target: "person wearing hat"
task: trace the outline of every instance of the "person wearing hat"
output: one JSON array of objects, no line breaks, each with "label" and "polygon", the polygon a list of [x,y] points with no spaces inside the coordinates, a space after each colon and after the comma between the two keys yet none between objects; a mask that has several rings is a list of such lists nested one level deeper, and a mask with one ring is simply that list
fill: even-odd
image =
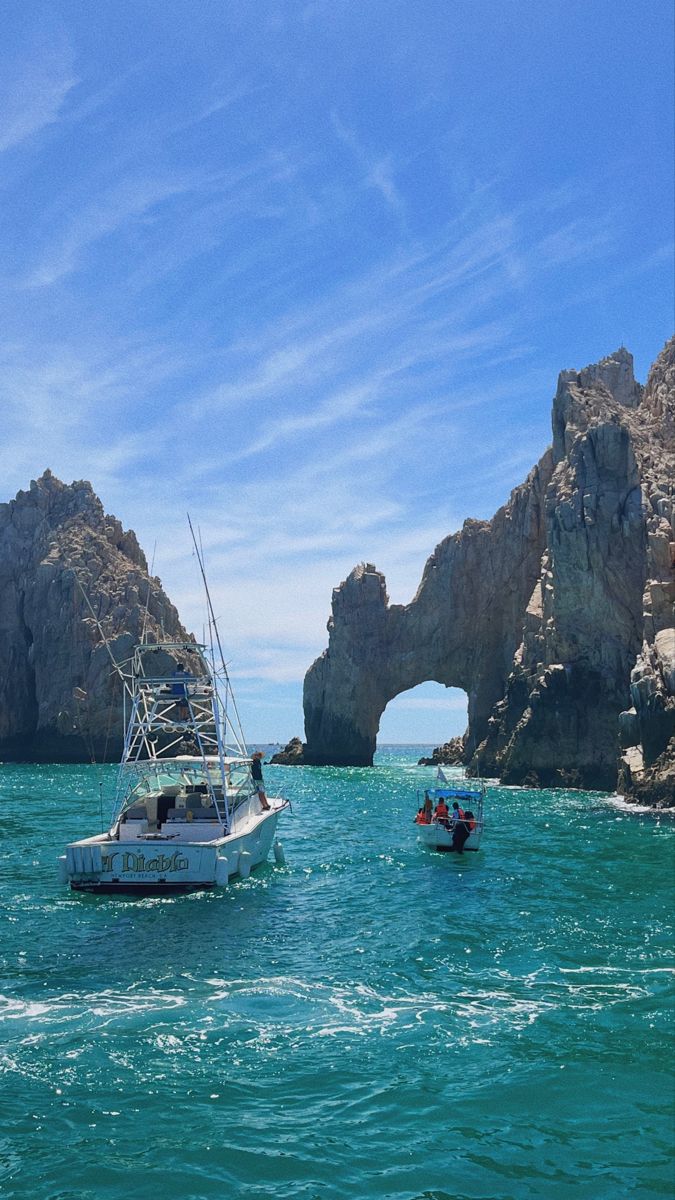
[{"label": "person wearing hat", "polygon": [[262,761],[263,755],[261,751],[256,751],[252,756],[251,771],[254,787],[260,800],[263,810],[269,810],[270,806],[265,793],[262,772]]}]

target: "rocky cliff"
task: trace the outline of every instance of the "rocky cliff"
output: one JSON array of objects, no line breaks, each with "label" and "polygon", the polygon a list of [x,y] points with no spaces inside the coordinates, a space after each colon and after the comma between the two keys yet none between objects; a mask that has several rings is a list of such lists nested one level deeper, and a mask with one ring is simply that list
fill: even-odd
[{"label": "rocky cliff", "polygon": [[407,606],[389,605],[384,577],[370,564],[360,564],[333,594],[328,648],[307,672],[304,695],[307,762],[370,764],[382,712],[393,696],[429,679],[467,691],[469,720],[463,755],[471,770],[517,783],[615,788],[621,741],[624,751],[620,781],[627,792],[661,802],[675,735],[674,527],[675,517],[675,338],[657,360],[644,390],[634,379],[631,355],[623,348],[594,366],[561,373],[553,406],[553,446],[490,522],[470,521],[438,546],[427,563],[415,599]]},{"label": "rocky cliff", "polygon": [[0,759],[58,761],[119,758],[122,730],[122,691],[101,634],[102,630],[118,663],[126,661],[144,629],[150,640],[187,636],[158,579],[149,577],[146,560],[133,532],[124,530],[116,518],[107,516],[87,481],[64,485],[48,471],[0,509]]}]

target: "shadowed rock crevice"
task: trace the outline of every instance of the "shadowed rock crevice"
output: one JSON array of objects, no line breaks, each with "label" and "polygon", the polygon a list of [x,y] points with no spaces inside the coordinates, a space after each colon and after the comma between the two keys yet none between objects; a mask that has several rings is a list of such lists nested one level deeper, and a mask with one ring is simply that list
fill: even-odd
[{"label": "shadowed rock crevice", "polygon": [[360,564],[333,594],[328,647],[305,678],[306,762],[371,764],[381,715],[392,697],[426,680],[465,689],[469,701],[464,756],[471,770],[516,783],[614,788],[622,734],[621,786],[633,793],[659,757],[668,754],[675,731],[674,531],[675,445],[675,341],[671,341],[657,360],[644,390],[634,379],[632,357],[624,348],[582,371],[562,371],[553,405],[553,446],[490,522],[466,521],[461,531],[443,540],[427,562],[418,592],[409,606],[388,605],[385,579],[372,564]]},{"label": "shadowed rock crevice", "polygon": [[21,591],[18,595],[18,615],[19,625],[26,648],[25,692],[24,701],[24,716],[26,728],[30,735],[34,734],[37,727],[38,715],[38,704],[36,690],[36,679],[34,667],[34,640],[32,631],[26,623],[25,618],[25,592]]}]

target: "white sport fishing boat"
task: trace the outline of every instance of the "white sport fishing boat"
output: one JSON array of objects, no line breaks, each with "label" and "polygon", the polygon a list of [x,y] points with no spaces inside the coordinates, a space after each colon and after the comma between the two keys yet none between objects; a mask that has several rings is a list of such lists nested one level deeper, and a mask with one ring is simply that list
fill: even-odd
[{"label": "white sport fishing boat", "polygon": [[450,852],[478,851],[484,826],[484,806],[486,794],[485,784],[479,780],[451,780],[438,767],[438,785],[425,790],[423,804],[419,807],[415,822],[420,843],[431,849]]},{"label": "white sport fishing boat", "polygon": [[[279,817],[291,805],[281,797],[266,797],[259,767],[255,770],[247,749],[224,657],[200,551],[189,516],[190,530],[205,589],[211,636],[211,647],[189,640],[157,643],[143,640],[135,649],[129,674],[124,672],[105,643],[130,705],[110,830],[70,844],[59,862],[60,876],[73,890],[91,892],[177,892],[225,886],[234,875],[244,879],[274,851],[276,862],[284,863],[283,849],[275,837]],[[220,666],[216,670],[215,646]]]},{"label": "white sport fishing boat", "polygon": [[252,869],[265,861],[273,847],[277,862],[283,862],[283,850],[275,838],[279,815],[290,806],[285,799],[260,794],[251,774],[251,760],[240,732],[236,732],[226,705],[230,686],[225,667],[217,676],[206,646],[188,641],[138,645],[134,653],[130,676],[124,676],[131,707],[118,779],[113,819],[109,831],[71,843],[59,861],[62,878],[73,890],[91,892],[139,892],[186,891],[224,886],[235,875],[245,879]]}]

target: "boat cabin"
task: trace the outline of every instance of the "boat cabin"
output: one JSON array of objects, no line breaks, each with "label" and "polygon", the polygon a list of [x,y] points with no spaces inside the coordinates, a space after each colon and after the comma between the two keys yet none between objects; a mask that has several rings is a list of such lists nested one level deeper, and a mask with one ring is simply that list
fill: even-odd
[{"label": "boat cabin", "polygon": [[206,841],[223,836],[233,812],[251,800],[248,761],[239,759],[224,759],[224,773],[215,757],[204,759],[186,755],[170,760],[143,761],[137,764],[140,776],[126,795],[116,827],[118,841],[133,841],[154,835],[191,841]]}]

